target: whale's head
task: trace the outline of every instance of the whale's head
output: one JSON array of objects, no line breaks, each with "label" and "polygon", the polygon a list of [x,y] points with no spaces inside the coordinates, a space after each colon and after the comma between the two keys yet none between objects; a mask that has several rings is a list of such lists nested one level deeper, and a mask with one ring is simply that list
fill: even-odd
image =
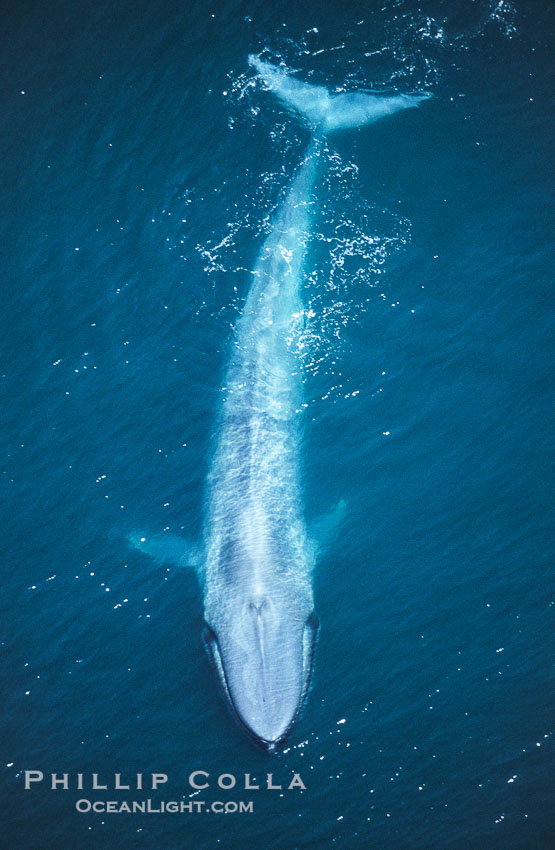
[{"label": "whale's head", "polygon": [[203,634],[205,646],[217,673],[229,707],[239,724],[264,749],[271,751],[287,736],[300,714],[310,683],[314,648],[318,630],[318,619],[315,613],[301,614],[297,604],[260,595],[236,600],[214,624],[206,623]]}]

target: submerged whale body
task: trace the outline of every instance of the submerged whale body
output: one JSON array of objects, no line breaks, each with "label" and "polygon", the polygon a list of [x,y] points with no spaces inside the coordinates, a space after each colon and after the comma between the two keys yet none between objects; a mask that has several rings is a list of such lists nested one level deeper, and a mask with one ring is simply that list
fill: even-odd
[{"label": "submerged whale body", "polygon": [[[303,515],[299,466],[299,410],[302,400],[293,354],[288,343],[294,316],[300,314],[304,254],[310,226],[310,207],[322,136],[334,130],[360,126],[402,109],[417,106],[428,94],[382,96],[367,92],[333,95],[324,88],[299,81],[286,70],[250,55],[249,62],[269,90],[309,125],[313,136],[304,161],[298,168],[255,264],[252,285],[236,327],[232,353],[227,371],[216,445],[208,480],[204,539],[201,552],[192,558],[183,551],[180,561],[195,560],[204,587],[204,642],[232,714],[253,740],[270,751],[285,739],[300,715],[309,687],[319,622],[314,610],[312,575],[318,544],[308,532]],[[161,559],[164,544],[133,536],[132,541],[139,548]],[[170,557],[175,560],[176,543],[172,543]]]}]

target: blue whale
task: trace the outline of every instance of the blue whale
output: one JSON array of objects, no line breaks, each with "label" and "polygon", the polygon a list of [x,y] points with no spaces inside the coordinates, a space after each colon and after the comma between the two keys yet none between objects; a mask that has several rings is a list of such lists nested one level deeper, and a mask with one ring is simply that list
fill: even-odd
[{"label": "blue whale", "polygon": [[240,726],[260,745],[271,752],[286,738],[300,715],[308,691],[319,624],[314,609],[312,578],[319,543],[306,527],[302,504],[299,459],[299,413],[302,397],[291,339],[294,324],[302,314],[301,290],[304,257],[309,233],[314,183],[323,137],[334,130],[357,127],[422,102],[428,94],[383,96],[366,91],[331,95],[326,88],[301,82],[285,68],[251,55],[248,61],[265,86],[311,130],[311,141],[303,161],[294,175],[253,268],[251,288],[235,328],[234,342],[227,370],[216,446],[207,482],[204,539],[194,558],[173,541],[167,555],[165,538],[130,537],[138,548],[159,558],[195,562],[203,585],[205,625],[203,639],[230,709]]}]

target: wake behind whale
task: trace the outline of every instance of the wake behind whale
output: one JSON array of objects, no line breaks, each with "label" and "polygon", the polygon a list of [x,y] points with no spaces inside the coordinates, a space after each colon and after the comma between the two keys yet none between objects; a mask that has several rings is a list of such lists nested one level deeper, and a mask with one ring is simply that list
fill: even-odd
[{"label": "wake behind whale", "polygon": [[309,125],[312,137],[306,156],[293,178],[254,266],[252,285],[236,327],[233,348],[226,375],[217,442],[207,483],[203,544],[194,557],[174,541],[169,555],[165,538],[130,537],[136,547],[158,558],[195,562],[204,588],[204,642],[233,715],[255,741],[270,751],[287,736],[300,715],[309,687],[319,620],[314,611],[312,577],[318,542],[305,524],[301,498],[299,412],[302,399],[294,356],[289,343],[294,318],[302,311],[301,293],[304,260],[309,232],[314,181],[324,135],[335,130],[361,126],[405,108],[417,106],[428,94],[382,96],[366,92],[332,95],[325,88],[298,81],[287,70],[250,55],[249,62],[269,90]]}]

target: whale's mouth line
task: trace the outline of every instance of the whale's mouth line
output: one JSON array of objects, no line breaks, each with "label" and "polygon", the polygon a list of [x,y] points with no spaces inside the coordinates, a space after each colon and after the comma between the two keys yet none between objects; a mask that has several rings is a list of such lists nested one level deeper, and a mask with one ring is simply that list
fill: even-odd
[{"label": "whale's mouth line", "polygon": [[244,721],[234,702],[228,682],[219,647],[218,639],[216,634],[209,624],[205,622],[202,636],[204,644],[210,660],[218,675],[218,681],[226,699],[227,706],[238,725],[245,731],[253,742],[266,751],[270,752],[276,749],[278,745],[283,742],[292,727],[292,723],[278,739],[270,741],[259,736]]},{"label": "whale's mouth line", "polygon": [[244,730],[252,741],[266,752],[274,752],[283,745],[301,715],[309,688],[312,674],[314,651],[319,628],[319,619],[315,612],[312,612],[306,622],[305,630],[310,629],[310,643],[306,646],[303,634],[303,688],[294,714],[289,724],[279,737],[269,740],[257,735],[243,719],[234,702],[223,663],[217,635],[210,625],[205,621],[202,636],[205,648],[211,663],[218,675],[218,680],[225,697],[228,708],[240,728]]}]

